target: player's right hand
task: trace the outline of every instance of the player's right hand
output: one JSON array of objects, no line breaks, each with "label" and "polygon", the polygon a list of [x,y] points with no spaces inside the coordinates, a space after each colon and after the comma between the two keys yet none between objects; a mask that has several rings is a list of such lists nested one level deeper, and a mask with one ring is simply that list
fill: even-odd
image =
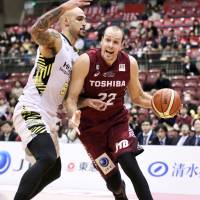
[{"label": "player's right hand", "polygon": [[107,106],[106,102],[103,101],[99,99],[91,99],[90,98],[86,99],[87,101],[87,106],[95,109],[99,111],[105,111],[107,107]]},{"label": "player's right hand", "polygon": [[63,6],[68,10],[78,7],[89,6],[90,4],[90,2],[94,1],[92,0],[70,0],[63,4]]}]

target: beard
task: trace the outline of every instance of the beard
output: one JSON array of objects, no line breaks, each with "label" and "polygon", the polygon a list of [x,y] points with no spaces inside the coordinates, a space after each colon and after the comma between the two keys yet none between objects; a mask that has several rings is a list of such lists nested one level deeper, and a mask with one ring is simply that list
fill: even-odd
[{"label": "beard", "polygon": [[84,37],[85,39],[86,34],[82,34],[80,33],[79,32],[78,37],[83,39]]},{"label": "beard", "polygon": [[86,36],[86,31],[84,30],[85,31],[81,30],[80,31],[78,35],[79,38],[85,38]]}]

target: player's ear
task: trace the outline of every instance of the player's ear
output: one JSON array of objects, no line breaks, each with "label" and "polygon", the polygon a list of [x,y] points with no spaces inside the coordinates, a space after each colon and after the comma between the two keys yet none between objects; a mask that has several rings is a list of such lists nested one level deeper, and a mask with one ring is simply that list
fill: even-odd
[{"label": "player's ear", "polygon": [[123,40],[121,44],[121,50],[124,49],[125,45],[125,41]]},{"label": "player's ear", "polygon": [[66,27],[69,26],[69,20],[66,16],[64,19],[64,24]]},{"label": "player's ear", "polygon": [[69,25],[69,23],[67,17],[64,15],[62,15],[59,20],[60,27],[63,29]]}]

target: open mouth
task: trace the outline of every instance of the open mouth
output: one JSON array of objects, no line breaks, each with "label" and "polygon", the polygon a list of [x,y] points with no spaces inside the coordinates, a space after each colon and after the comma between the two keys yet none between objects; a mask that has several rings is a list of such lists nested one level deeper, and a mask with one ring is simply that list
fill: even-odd
[{"label": "open mouth", "polygon": [[111,55],[115,52],[114,51],[110,51],[106,50],[105,52],[109,54],[110,55]]},{"label": "open mouth", "polygon": [[84,29],[80,29],[81,32],[86,33],[86,30]]}]

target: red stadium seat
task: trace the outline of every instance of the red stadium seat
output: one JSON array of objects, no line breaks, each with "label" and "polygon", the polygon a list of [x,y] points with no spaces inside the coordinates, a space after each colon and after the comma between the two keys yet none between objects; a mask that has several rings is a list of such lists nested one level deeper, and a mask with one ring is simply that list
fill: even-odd
[{"label": "red stadium seat", "polygon": [[181,80],[183,81],[187,78],[183,75],[175,75],[177,76],[173,76],[171,80]]},{"label": "red stadium seat", "polygon": [[179,79],[181,80],[177,79],[179,80],[173,79],[171,81],[172,88],[174,86],[180,86],[178,85],[183,86],[185,82],[186,81]]},{"label": "red stadium seat", "polygon": [[2,87],[5,83],[5,81],[1,79],[0,80],[0,87]]},{"label": "red stadium seat", "polygon": [[21,75],[21,73],[19,73],[13,72],[15,73],[11,73],[10,78],[19,78]]},{"label": "red stadium seat", "polygon": [[168,19],[167,17],[165,20],[164,18],[163,25],[166,27],[173,27],[174,25],[174,19],[172,18]]},{"label": "red stadium seat", "polygon": [[22,78],[23,77],[29,77],[29,74],[31,73],[26,72],[22,72],[24,73],[21,73],[20,77]]},{"label": "red stadium seat", "polygon": [[7,85],[11,85],[13,87],[14,86],[16,81],[20,79],[15,77],[14,77],[11,79],[6,79],[5,82],[5,87]]}]

